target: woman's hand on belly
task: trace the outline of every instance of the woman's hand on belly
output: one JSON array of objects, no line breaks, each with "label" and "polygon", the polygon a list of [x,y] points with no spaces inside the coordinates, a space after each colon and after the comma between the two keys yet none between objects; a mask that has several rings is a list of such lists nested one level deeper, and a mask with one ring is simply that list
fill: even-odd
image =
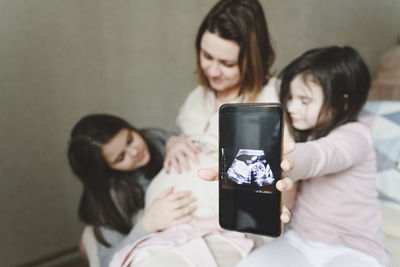
[{"label": "woman's hand on belly", "polygon": [[174,188],[170,187],[162,192],[153,202],[146,210],[142,218],[141,222],[143,226],[147,231],[152,232],[161,231],[174,226],[184,223],[188,223],[193,219],[192,214],[198,207],[194,203],[198,200],[192,196],[190,191],[184,191],[174,192]]},{"label": "woman's hand on belly", "polygon": [[184,137],[173,136],[167,141],[166,148],[167,152],[166,157],[164,161],[164,167],[168,174],[170,171],[172,166],[178,173],[182,173],[182,167],[186,171],[190,171],[190,167],[188,159],[189,157],[194,163],[199,163],[199,159],[197,155],[201,150],[198,145],[194,142]]}]

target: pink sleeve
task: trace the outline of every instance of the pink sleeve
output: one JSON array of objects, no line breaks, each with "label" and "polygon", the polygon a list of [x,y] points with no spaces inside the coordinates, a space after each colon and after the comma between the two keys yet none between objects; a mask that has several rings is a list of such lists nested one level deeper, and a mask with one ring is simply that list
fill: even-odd
[{"label": "pink sleeve", "polygon": [[295,161],[295,166],[294,170],[288,173],[288,177],[290,177],[294,180],[306,179],[314,177],[318,177],[339,172],[349,168],[359,163],[364,160],[371,149],[372,143],[372,138],[368,128],[364,125],[360,123],[348,123],[336,129],[326,136],[317,140],[300,143],[296,143],[296,148],[294,152],[290,153],[287,157],[291,158]]}]

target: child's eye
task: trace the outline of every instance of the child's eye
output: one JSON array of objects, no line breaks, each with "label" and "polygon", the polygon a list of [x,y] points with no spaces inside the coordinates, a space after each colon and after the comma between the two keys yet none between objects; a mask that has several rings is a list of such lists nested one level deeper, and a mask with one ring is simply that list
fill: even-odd
[{"label": "child's eye", "polygon": [[123,153],[119,155],[116,161],[116,163],[122,162],[123,161],[125,157],[125,153]]},{"label": "child's eye", "polygon": [[133,140],[133,136],[131,132],[128,136],[127,141],[127,145],[130,145],[131,144]]},{"label": "child's eye", "polygon": [[303,98],[302,100],[301,98],[301,102],[303,105],[307,105],[311,102],[310,99]]}]

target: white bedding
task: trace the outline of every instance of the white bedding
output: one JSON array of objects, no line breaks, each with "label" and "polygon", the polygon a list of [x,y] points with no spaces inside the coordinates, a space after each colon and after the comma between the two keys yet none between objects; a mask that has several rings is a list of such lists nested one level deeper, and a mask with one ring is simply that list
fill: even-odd
[{"label": "white bedding", "polygon": [[242,233],[226,231],[201,229],[188,224],[184,224],[159,233],[155,233],[143,238],[132,245],[128,245],[116,254],[110,264],[110,267],[146,266],[185,266],[204,267],[233,266],[237,264],[240,259],[248,254],[254,246],[254,241],[248,238]]}]

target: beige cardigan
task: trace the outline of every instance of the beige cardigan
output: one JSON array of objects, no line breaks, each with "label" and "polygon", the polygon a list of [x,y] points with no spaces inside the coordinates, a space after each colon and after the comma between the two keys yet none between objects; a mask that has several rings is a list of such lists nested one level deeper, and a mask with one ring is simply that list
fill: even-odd
[{"label": "beige cardigan", "polygon": [[[181,108],[177,120],[177,124],[181,130],[183,135],[194,141],[199,143],[203,150],[208,153],[217,154],[218,148],[218,110],[215,110],[215,103],[216,99],[214,91],[207,90],[201,86],[197,86],[188,96]],[[277,96],[278,80],[273,77],[258,95],[255,102],[279,102],[278,95]],[[247,98],[238,97],[231,102],[234,103],[247,102]]]}]

